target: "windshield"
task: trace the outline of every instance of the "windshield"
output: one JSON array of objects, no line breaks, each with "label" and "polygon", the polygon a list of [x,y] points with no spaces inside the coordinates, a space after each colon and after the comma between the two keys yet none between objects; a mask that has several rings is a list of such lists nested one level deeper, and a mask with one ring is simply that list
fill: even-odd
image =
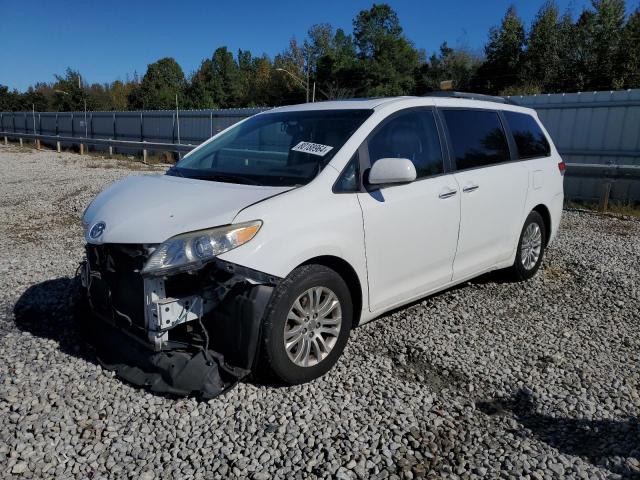
[{"label": "windshield", "polygon": [[166,173],[171,175],[225,182],[272,186],[294,186],[307,184],[324,168],[350,137],[371,114],[371,110],[348,109],[260,114],[240,123],[198,150],[188,155]]}]

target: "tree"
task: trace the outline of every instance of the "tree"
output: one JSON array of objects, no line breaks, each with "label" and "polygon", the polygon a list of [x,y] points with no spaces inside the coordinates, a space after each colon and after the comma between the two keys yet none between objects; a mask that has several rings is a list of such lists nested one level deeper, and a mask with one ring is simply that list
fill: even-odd
[{"label": "tree", "polygon": [[16,90],[10,91],[9,90],[8,86],[0,85],[0,111],[13,111],[17,110],[18,98],[20,94]]},{"label": "tree", "polygon": [[129,82],[124,83],[119,80],[115,80],[110,86],[109,90],[110,102],[110,106],[112,110],[117,110],[122,111],[127,110],[128,106],[128,97],[134,85],[133,83]]},{"label": "tree", "polygon": [[591,26],[593,38],[591,55],[593,69],[590,73],[591,79],[591,87],[595,89],[621,88],[623,83],[622,74],[622,63],[620,57],[620,49],[625,21],[625,0],[591,0],[595,13],[594,20]]},{"label": "tree", "polygon": [[176,105],[176,94],[180,104],[185,105],[185,96],[186,82],[184,74],[181,68],[173,58],[166,57],[148,65],[147,70],[139,86],[133,89],[129,97],[130,104],[136,108],[140,108],[148,110],[157,109],[173,109]]},{"label": "tree", "polygon": [[79,111],[84,110],[84,103],[87,97],[84,90],[80,73],[68,67],[64,75],[65,76],[55,75],[56,80],[53,85],[53,91],[52,106],[55,111]]},{"label": "tree", "polygon": [[490,30],[489,41],[485,48],[486,61],[479,70],[474,81],[474,86],[478,90],[490,93],[498,93],[507,87],[516,84],[519,79],[519,73],[522,65],[525,41],[525,31],[524,26],[516,11],[515,6],[510,6],[507,11],[499,27],[494,27]]},{"label": "tree", "polygon": [[235,106],[240,96],[238,87],[239,73],[237,64],[232,53],[227,50],[227,47],[221,47],[215,50],[211,60],[211,91],[214,102],[222,108],[227,108]]},{"label": "tree", "polygon": [[397,14],[388,4],[374,4],[370,10],[362,10],[353,21],[355,43],[362,58],[371,58],[380,54],[387,43],[387,39],[391,37],[397,39],[401,38],[402,31]]},{"label": "tree", "polygon": [[396,13],[386,4],[373,5],[371,9],[361,11],[353,22],[355,43],[361,63],[360,66],[365,72],[363,89],[358,93],[368,96],[400,95],[413,93],[415,86],[415,74],[420,65],[422,59],[420,54],[404,36]]},{"label": "tree", "polygon": [[558,8],[554,1],[548,1],[542,6],[534,20],[529,32],[520,81],[524,83],[534,84],[547,91],[552,91],[558,80],[558,76],[561,69],[561,29]]},{"label": "tree", "polygon": [[625,88],[632,88],[640,85],[640,7],[630,16],[625,26],[622,34],[620,50],[622,60],[621,64],[623,81]]},{"label": "tree", "polygon": [[469,90],[471,81],[481,63],[481,59],[467,49],[463,48],[454,49],[448,46],[446,41],[440,47],[440,54],[432,54],[428,62],[425,62],[419,69],[417,73],[416,84],[416,93],[420,95],[430,91],[439,90],[441,81],[452,80],[454,89],[462,91]]},{"label": "tree", "polygon": [[276,70],[275,74],[271,76],[271,80],[269,88],[270,92],[270,98],[278,105],[304,102],[306,96],[304,80],[305,76],[305,57],[303,49],[299,45],[295,38],[292,38],[289,43],[289,47],[275,57],[273,65]]},{"label": "tree", "polygon": [[254,62],[250,51],[243,50],[239,49],[237,54],[238,76],[236,91],[237,99],[235,107],[246,107],[255,104],[253,100],[254,93],[253,85],[255,74]]}]

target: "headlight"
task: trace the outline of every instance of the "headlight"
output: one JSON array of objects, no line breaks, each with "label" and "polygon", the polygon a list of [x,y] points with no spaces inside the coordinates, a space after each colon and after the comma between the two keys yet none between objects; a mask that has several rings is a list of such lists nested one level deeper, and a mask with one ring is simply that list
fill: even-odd
[{"label": "headlight", "polygon": [[182,271],[197,269],[207,262],[222,254],[246,243],[253,238],[262,226],[262,222],[258,220],[251,222],[204,230],[178,235],[169,239],[163,243],[154,251],[142,270],[142,274],[157,275],[163,275],[176,273]]}]

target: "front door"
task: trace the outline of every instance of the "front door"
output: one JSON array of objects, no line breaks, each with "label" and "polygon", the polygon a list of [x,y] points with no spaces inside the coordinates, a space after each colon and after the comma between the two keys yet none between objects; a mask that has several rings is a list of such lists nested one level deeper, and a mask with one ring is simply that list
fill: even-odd
[{"label": "front door", "polygon": [[460,193],[454,175],[445,173],[443,156],[433,111],[429,109],[410,109],[393,115],[372,133],[363,148],[371,164],[381,158],[409,158],[416,166],[417,180],[411,183],[370,190],[358,194],[363,213],[369,292],[369,301],[371,312],[395,306],[423,295],[450,282],[458,235],[460,208]]}]

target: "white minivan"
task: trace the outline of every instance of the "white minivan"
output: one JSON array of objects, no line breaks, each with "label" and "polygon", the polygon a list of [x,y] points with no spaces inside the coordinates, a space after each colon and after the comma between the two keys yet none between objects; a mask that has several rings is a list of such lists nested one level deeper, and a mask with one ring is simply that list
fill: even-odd
[{"label": "white minivan", "polygon": [[528,280],[539,269],[545,250],[558,231],[562,211],[564,163],[534,111],[499,98],[457,94],[348,100],[297,105],[269,110],[235,124],[194,149],[164,175],[131,176],[112,185],[96,197],[83,214],[87,259],[80,270],[90,314],[80,319],[102,363],[132,383],[163,392],[213,397],[252,371],[267,372],[279,382],[294,384],[320,377],[335,364],[346,345],[351,329],[395,308],[495,269],[506,269],[515,280]]}]

